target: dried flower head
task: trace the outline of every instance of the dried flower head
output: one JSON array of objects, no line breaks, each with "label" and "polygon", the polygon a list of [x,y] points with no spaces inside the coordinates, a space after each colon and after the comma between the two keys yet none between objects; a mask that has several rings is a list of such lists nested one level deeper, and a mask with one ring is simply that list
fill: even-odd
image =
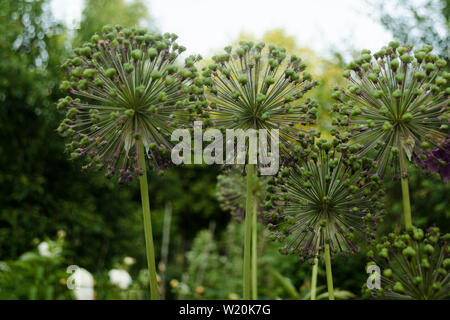
[{"label": "dried flower head", "polygon": [[61,89],[68,92],[69,96],[59,100],[56,108],[66,110],[66,116],[57,130],[73,140],[66,146],[73,160],[83,155],[87,161],[85,168],[105,168],[108,176],[118,175],[120,181],[126,181],[142,171],[138,164],[138,145],[136,141],[141,140],[145,148],[147,163],[159,170],[169,163],[170,135],[173,129],[187,127],[196,113],[200,115],[203,92],[201,87],[193,85],[198,73],[193,64],[201,57],[193,56],[186,58],[184,67],[179,67],[175,59],[186,49],[176,43],[176,35],[151,33],[139,28],[128,29],[117,26],[104,26],[101,35],[93,35],[92,41],[74,50],[75,56],[64,63],[62,68],[68,72],[68,80],[61,83]]},{"label": "dried flower head", "polygon": [[386,237],[381,238],[367,254],[373,261],[368,264],[377,264],[381,269],[381,288],[377,290],[370,290],[365,286],[363,291],[375,297],[397,299],[448,299],[450,295],[450,279],[449,275],[450,265],[450,234],[441,235],[439,228],[430,228],[426,234],[422,229],[412,227],[402,234],[391,233]]},{"label": "dried flower head", "polygon": [[320,139],[315,143],[314,135],[305,135],[295,150],[295,156],[291,165],[280,170],[279,176],[270,180],[269,184],[266,207],[272,210],[267,214],[273,222],[269,224],[269,229],[273,230],[272,238],[286,244],[281,250],[282,253],[294,253],[307,258],[313,257],[324,248],[324,243],[330,243],[331,253],[357,252],[356,238],[360,235],[364,235],[369,240],[373,235],[375,223],[380,221],[383,211],[383,205],[379,199],[384,195],[379,176],[371,171],[377,165],[371,160],[365,157],[357,157],[362,145],[347,145],[348,139],[344,136],[334,136],[331,141]]},{"label": "dried flower head", "polygon": [[289,141],[296,138],[302,126],[312,125],[317,116],[318,106],[316,102],[308,99],[304,102],[300,101],[305,93],[317,85],[317,81],[313,81],[310,73],[304,72],[306,65],[300,58],[294,55],[288,58],[284,48],[271,45],[264,51],[265,44],[242,41],[239,47],[233,51],[231,46],[225,48],[225,53],[213,57],[214,62],[202,70],[203,82],[207,87],[206,96],[209,103],[210,115],[214,126],[219,128],[234,129],[266,129],[270,135],[270,129],[279,129],[279,135],[282,145],[286,146]]},{"label": "dried flower head", "polygon": [[[243,172],[244,166],[233,166],[221,174],[217,177],[217,186],[216,195],[222,209],[231,213],[233,217],[239,221],[243,221],[245,214],[245,210],[247,190],[247,180],[244,171]],[[254,202],[257,207],[257,215],[260,220],[263,218],[264,206],[263,207],[267,186],[267,177],[262,176],[254,180],[253,191]]]},{"label": "dried flower head", "polygon": [[359,154],[364,155],[373,150],[379,166],[379,173],[383,174],[388,166],[392,165],[397,170],[400,164],[402,177],[406,175],[406,161],[416,160],[422,151],[427,151],[436,148],[442,148],[443,143],[449,136],[448,126],[449,122],[449,99],[450,89],[447,84],[450,74],[444,70],[446,61],[431,53],[432,47],[427,45],[418,50],[412,50],[412,46],[402,46],[397,42],[391,42],[389,47],[385,47],[372,55],[369,50],[363,50],[361,57],[349,64],[343,75],[352,83],[345,89],[336,89],[332,96],[340,102],[334,105],[334,110],[340,114],[333,122],[338,126],[349,126],[354,142],[364,144]]}]

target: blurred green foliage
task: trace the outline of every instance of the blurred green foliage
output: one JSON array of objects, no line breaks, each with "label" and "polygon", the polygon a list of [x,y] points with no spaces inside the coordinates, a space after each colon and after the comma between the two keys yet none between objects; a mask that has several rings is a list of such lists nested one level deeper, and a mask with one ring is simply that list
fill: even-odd
[{"label": "blurred green foliage", "polygon": [[383,26],[393,34],[394,38],[404,43],[411,43],[419,45],[430,44],[434,46],[437,51],[448,60],[450,18],[450,0],[425,0],[421,1],[399,0],[388,0],[366,1],[373,9],[373,13]]},{"label": "blurred green foliage", "polygon": [[49,241],[50,245],[47,255],[43,255],[35,250],[26,252],[15,260],[0,262],[0,299],[31,299],[29,300],[42,299],[50,300],[57,299],[72,299],[73,295],[67,288],[65,280],[67,266],[63,264],[64,258],[62,254],[63,240],[62,238],[53,243]]},{"label": "blurred green foliage", "polygon": [[80,45],[90,40],[92,35],[99,32],[103,26],[109,24],[113,25],[118,24],[128,27],[133,27],[141,22],[146,23],[148,28],[152,26],[151,20],[146,6],[142,0],[124,1],[126,0],[86,0],[84,9],[82,13],[79,30],[74,40],[74,45]]}]

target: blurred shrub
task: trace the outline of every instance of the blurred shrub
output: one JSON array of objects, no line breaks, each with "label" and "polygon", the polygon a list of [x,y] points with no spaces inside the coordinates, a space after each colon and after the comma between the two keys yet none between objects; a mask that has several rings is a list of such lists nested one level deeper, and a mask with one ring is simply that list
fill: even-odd
[{"label": "blurred shrub", "polygon": [[39,244],[38,250],[29,251],[24,253],[16,260],[4,261],[0,261],[0,299],[64,299],[72,299],[73,295],[68,289],[66,285],[66,267],[63,263],[64,259],[63,252],[63,236],[54,241],[48,240]]}]

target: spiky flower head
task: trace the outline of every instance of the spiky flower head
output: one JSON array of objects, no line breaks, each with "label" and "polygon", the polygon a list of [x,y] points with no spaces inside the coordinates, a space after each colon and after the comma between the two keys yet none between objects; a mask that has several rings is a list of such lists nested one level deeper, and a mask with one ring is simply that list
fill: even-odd
[{"label": "spiky flower head", "polygon": [[105,168],[108,176],[118,175],[120,181],[126,181],[142,171],[138,164],[138,140],[142,141],[145,148],[146,163],[160,170],[170,161],[170,134],[174,128],[186,128],[195,115],[201,113],[201,101],[203,97],[203,88],[193,85],[197,76],[197,71],[193,64],[201,57],[191,56],[185,59],[184,68],[177,65],[176,58],[186,49],[176,43],[177,35],[150,33],[143,29],[137,28],[129,29],[118,26],[104,26],[101,35],[94,35],[91,41],[74,50],[75,56],[64,63],[63,68],[68,74],[68,79],[61,84],[61,89],[70,94],[59,101],[56,108],[66,110],[66,117],[59,126],[58,131],[73,140],[66,147],[72,159],[84,156],[87,161],[85,168]]},{"label": "spiky flower head", "polygon": [[315,101],[308,99],[302,102],[302,98],[306,92],[317,85],[317,81],[313,81],[310,73],[304,71],[307,65],[298,57],[293,55],[288,58],[285,48],[270,45],[265,49],[265,44],[242,41],[235,50],[230,46],[225,48],[225,53],[213,57],[214,62],[202,70],[204,83],[207,87],[206,96],[209,103],[211,119],[215,127],[229,129],[256,129],[266,129],[270,135],[270,129],[279,129],[279,136],[282,146],[286,146],[289,141],[296,138],[302,126],[312,125],[317,116],[318,106]]},{"label": "spiky flower head", "polygon": [[396,170],[400,166],[402,176],[406,175],[406,163],[419,157],[421,152],[437,148],[442,148],[443,143],[449,136],[448,126],[449,122],[449,99],[450,89],[447,82],[450,76],[445,70],[446,61],[431,53],[432,47],[427,45],[413,51],[412,46],[402,46],[397,42],[391,42],[389,47],[385,47],[372,55],[369,50],[363,50],[361,57],[349,64],[343,75],[351,82],[346,89],[336,89],[332,96],[340,102],[334,105],[334,110],[340,114],[334,122],[338,126],[349,126],[355,142],[363,144],[360,154],[364,155],[373,150],[379,166],[379,171],[382,175],[388,166],[392,165]]},{"label": "spiky flower head", "polygon": [[[222,209],[231,213],[233,217],[239,221],[242,221],[245,215],[245,210],[247,191],[247,178],[245,177],[244,166],[238,166],[234,166],[228,169],[217,177],[216,195]],[[262,221],[263,215],[261,214],[265,211],[264,205],[267,186],[267,177],[261,176],[254,180],[253,185],[253,192],[254,202],[257,207],[257,213],[258,219]]]},{"label": "spiky flower head", "polygon": [[439,228],[429,228],[426,234],[421,228],[411,227],[406,232],[401,234],[393,233],[381,238],[368,253],[371,260],[368,265],[374,264],[380,267],[381,275],[381,288],[376,290],[370,290],[365,286],[363,291],[374,297],[396,299],[448,299],[450,295],[450,249],[449,245],[450,234],[441,235]]},{"label": "spiky flower head", "polygon": [[270,210],[268,214],[272,221],[269,225],[269,229],[273,230],[272,238],[278,240],[286,245],[280,249],[282,253],[292,253],[297,254],[304,258],[311,258],[324,248],[324,243],[329,243],[332,253],[356,252],[359,248],[356,244],[357,237],[362,236],[370,240],[374,231],[375,223],[382,219],[383,205],[380,200],[384,193],[379,176],[371,171],[376,165],[373,161],[365,157],[357,156],[363,146],[357,145],[348,146],[348,137],[337,135],[330,140],[319,139],[316,143],[314,135],[305,135],[300,144],[295,150],[295,156],[291,165],[281,169],[279,176],[269,180],[269,184],[266,207]]}]

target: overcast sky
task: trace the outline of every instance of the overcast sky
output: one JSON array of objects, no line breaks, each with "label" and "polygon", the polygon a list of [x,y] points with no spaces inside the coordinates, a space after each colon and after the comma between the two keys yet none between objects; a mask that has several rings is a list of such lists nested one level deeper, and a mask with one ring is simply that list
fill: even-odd
[{"label": "overcast sky", "polygon": [[[197,52],[206,56],[222,48],[232,41],[236,39],[240,31],[251,33],[258,37],[263,35],[265,31],[276,28],[284,28],[289,35],[294,35],[300,45],[314,48],[321,56],[326,56],[331,48],[347,54],[352,49],[359,50],[363,48],[377,50],[391,40],[391,35],[369,17],[370,8],[364,0],[144,0],[148,5],[150,13],[159,29],[163,32],[173,32],[179,35],[179,43],[184,45],[192,52]],[[65,21],[70,26],[75,27],[80,18],[84,0],[52,0],[52,7],[55,17]]]}]

